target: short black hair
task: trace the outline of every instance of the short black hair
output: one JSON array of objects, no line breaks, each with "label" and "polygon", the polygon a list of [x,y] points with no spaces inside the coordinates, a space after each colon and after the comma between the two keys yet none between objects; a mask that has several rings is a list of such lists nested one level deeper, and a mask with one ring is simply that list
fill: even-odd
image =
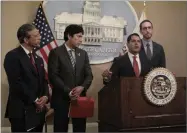
[{"label": "short black hair", "polygon": [[152,22],[150,20],[146,19],[147,20],[143,20],[140,24],[139,27],[141,31],[142,28],[142,24],[146,22],[147,22],[151,23],[152,27],[153,27],[153,26]]},{"label": "short black hair", "polygon": [[139,34],[135,33],[133,33],[129,35],[127,39],[127,43],[129,43],[131,41],[132,37],[132,36],[136,36],[140,38]]},{"label": "short black hair", "polygon": [[20,43],[20,44],[24,43],[24,38],[29,38],[30,37],[28,33],[28,32],[33,30],[37,28],[32,24],[27,24],[29,23],[25,24],[22,24],[24,25],[20,26],[17,32],[17,37]]},{"label": "short black hair", "polygon": [[84,31],[82,25],[72,24],[70,25],[68,25],[65,30],[64,33],[64,40],[67,41],[68,41],[68,36],[69,34],[72,38],[74,34],[80,33],[84,34]]}]

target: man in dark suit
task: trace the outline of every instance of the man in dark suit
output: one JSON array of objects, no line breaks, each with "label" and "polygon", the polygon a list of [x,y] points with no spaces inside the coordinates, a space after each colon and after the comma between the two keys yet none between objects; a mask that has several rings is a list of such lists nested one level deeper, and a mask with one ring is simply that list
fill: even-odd
[{"label": "man in dark suit", "polygon": [[121,56],[115,58],[111,67],[110,70],[105,70],[102,75],[104,79],[104,84],[110,81],[112,77],[118,77],[122,76],[125,77],[138,77],[145,76],[150,70],[150,66],[145,58],[140,54],[139,53],[141,49],[141,40],[138,34],[134,33],[130,35],[129,35],[127,39],[127,45],[129,50],[128,51],[125,55]]},{"label": "man in dark suit", "polygon": [[[64,37],[65,43],[61,46],[50,51],[48,62],[48,66],[49,80],[52,86],[53,86],[52,93],[51,106],[54,110],[54,132],[66,132],[68,131],[68,127],[69,119],[68,115],[70,103],[70,100],[74,100],[78,98],[80,96],[85,96],[87,91],[91,84],[93,79],[93,77],[88,57],[87,52],[77,47],[82,43],[82,37],[84,33],[83,29],[81,26],[73,24],[66,27],[64,34]],[[73,130],[73,132],[85,132],[86,128],[86,118],[72,118]]]},{"label": "man in dark suit", "polygon": [[6,111],[5,117],[8,118],[11,124],[11,132],[25,132],[29,131],[34,132],[42,132],[45,118],[45,105],[48,100],[48,87],[47,83],[45,79],[44,64],[42,58],[41,58],[32,52],[35,47],[38,47],[41,38],[39,32],[34,25],[30,24],[24,24],[18,29],[17,33],[17,37],[21,45],[18,47],[8,52],[5,57],[4,63],[4,67],[8,78],[9,88],[9,94]]},{"label": "man in dark suit", "polygon": [[166,66],[165,53],[163,48],[162,45],[159,44],[153,41],[152,41],[151,37],[152,39],[153,29],[153,25],[151,21],[149,20],[145,20],[140,23],[140,32],[143,36],[142,41],[142,45],[140,54],[144,56],[147,60],[153,69],[154,68],[159,67],[163,67],[165,68]]}]

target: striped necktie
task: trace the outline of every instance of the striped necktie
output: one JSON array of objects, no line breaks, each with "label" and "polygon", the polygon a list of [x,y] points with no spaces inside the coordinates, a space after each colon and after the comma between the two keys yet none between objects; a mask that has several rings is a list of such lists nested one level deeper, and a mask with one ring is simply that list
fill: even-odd
[{"label": "striped necktie", "polygon": [[73,56],[73,50],[69,50],[69,52],[68,50],[70,58],[73,68],[75,69],[76,60],[75,59]]}]

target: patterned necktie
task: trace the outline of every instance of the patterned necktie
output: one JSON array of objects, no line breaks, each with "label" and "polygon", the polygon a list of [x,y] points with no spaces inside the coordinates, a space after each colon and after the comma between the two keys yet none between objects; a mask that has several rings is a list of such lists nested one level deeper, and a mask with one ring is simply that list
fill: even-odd
[{"label": "patterned necktie", "polygon": [[146,51],[147,55],[147,57],[150,61],[152,57],[150,46],[149,42],[146,46],[147,46],[147,53]]},{"label": "patterned necktie", "polygon": [[136,77],[139,77],[139,70],[138,63],[136,59],[138,57],[134,56],[133,57],[133,67]]},{"label": "patterned necktie", "polygon": [[74,57],[73,56],[73,50],[69,50],[69,52],[68,50],[70,58],[73,68],[75,69],[75,66],[76,62]]},{"label": "patterned necktie", "polygon": [[30,60],[36,71],[37,71],[37,68],[35,63],[33,54],[31,53],[28,54],[30,58]]}]

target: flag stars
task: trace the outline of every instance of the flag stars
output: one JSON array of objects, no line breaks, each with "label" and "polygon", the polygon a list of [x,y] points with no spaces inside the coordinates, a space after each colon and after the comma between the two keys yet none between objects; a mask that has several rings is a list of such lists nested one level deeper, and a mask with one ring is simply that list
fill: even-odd
[{"label": "flag stars", "polygon": [[38,29],[40,31],[41,39],[41,47],[45,47],[45,45],[48,45],[52,40],[53,42],[54,38],[52,34],[50,33],[52,33],[50,29],[50,26],[48,24],[44,15],[44,10],[43,12],[42,5],[38,10],[36,16],[35,21],[34,19],[34,24]]}]

